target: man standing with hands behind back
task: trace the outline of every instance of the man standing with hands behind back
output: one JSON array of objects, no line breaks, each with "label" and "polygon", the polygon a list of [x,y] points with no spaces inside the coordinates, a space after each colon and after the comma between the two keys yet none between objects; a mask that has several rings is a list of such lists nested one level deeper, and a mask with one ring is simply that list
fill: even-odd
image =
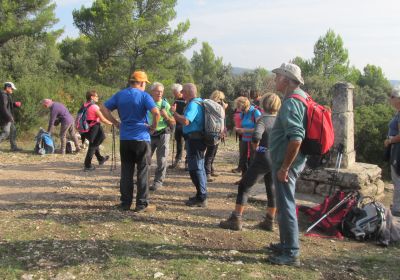
[{"label": "man standing with hands behind back", "polygon": [[[134,71],[129,80],[130,87],[124,89],[118,92],[105,102],[102,111],[105,117],[109,120],[116,126],[120,128],[120,147],[121,167],[120,190],[121,195],[119,209],[123,211],[129,210],[131,206],[133,198],[133,179],[135,167],[137,166],[137,190],[135,212],[151,212],[156,210],[155,205],[149,205],[148,198],[149,188],[147,179],[149,170],[151,149],[150,148],[150,134],[156,130],[157,124],[160,118],[160,113],[152,97],[145,91],[146,83],[149,83],[146,73],[142,71]],[[147,111],[151,112],[153,119],[152,123],[149,127],[146,116]],[[110,112],[117,109],[119,114],[120,122],[115,119]]]}]

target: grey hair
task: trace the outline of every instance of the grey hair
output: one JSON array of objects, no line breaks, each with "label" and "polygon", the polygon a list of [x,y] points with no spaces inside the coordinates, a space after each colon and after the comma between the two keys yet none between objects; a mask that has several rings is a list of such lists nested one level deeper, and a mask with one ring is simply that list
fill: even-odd
[{"label": "grey hair", "polygon": [[400,96],[400,87],[394,87],[392,90],[391,95],[397,98],[399,98]]},{"label": "grey hair", "polygon": [[163,91],[164,89],[164,85],[162,83],[158,82],[154,82],[151,86],[151,91],[152,91],[158,87],[161,87]]},{"label": "grey hair", "polygon": [[176,84],[178,83],[174,84],[171,86],[172,91],[175,92],[181,92],[183,87],[182,86],[181,84]]}]

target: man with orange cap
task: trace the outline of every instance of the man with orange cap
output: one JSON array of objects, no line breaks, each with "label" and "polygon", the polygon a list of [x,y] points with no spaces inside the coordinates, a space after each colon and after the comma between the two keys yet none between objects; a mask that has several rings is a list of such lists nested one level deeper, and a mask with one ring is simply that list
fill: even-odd
[{"label": "man with orange cap", "polygon": [[[150,145],[150,134],[156,130],[157,124],[160,118],[160,113],[151,95],[145,92],[146,83],[149,83],[146,73],[142,71],[134,71],[129,80],[129,87],[122,90],[116,93],[104,103],[103,114],[108,119],[116,126],[120,128],[120,149],[121,167],[120,190],[121,195],[120,199],[121,203],[117,206],[121,210],[126,211],[131,208],[133,197],[134,184],[133,179],[135,166],[137,166],[137,190],[135,212],[148,212],[155,211],[155,205],[149,205],[148,198],[149,188],[147,179],[149,170],[151,150]],[[147,124],[147,111],[150,111],[152,115],[152,125]],[[117,109],[120,121],[116,120],[110,112]]]}]

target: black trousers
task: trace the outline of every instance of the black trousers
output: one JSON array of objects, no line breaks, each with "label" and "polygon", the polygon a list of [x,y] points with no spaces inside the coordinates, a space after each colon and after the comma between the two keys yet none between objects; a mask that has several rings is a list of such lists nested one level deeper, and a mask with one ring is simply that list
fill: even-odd
[{"label": "black trousers", "polygon": [[238,189],[238,193],[236,201],[236,204],[243,205],[247,204],[248,197],[248,193],[253,186],[264,176],[264,181],[268,200],[267,205],[269,207],[274,208],[276,207],[275,188],[272,179],[271,161],[269,151],[263,153],[255,152],[254,158],[247,171],[242,178],[239,184]]},{"label": "black trousers", "polygon": [[214,172],[213,164],[215,159],[219,144],[212,146],[207,146],[205,156],[205,170],[207,175],[208,175]]},{"label": "black trousers", "polygon": [[121,204],[129,206],[132,204],[134,187],[133,177],[134,175],[135,167],[137,167],[137,184],[136,207],[148,207],[148,177],[149,167],[151,160],[151,151],[150,142],[130,140],[120,140],[121,173],[120,184]]},{"label": "black trousers", "polygon": [[104,158],[100,153],[99,147],[103,142],[105,139],[105,135],[100,123],[98,123],[91,128],[89,132],[81,136],[89,140],[89,145],[85,159],[84,164],[87,168],[91,167],[91,164],[94,154],[99,162],[103,160]]},{"label": "black trousers", "polygon": [[176,152],[175,161],[179,161],[182,159],[183,145],[184,141],[183,134],[183,129],[182,125],[176,125],[175,129],[175,133],[174,135],[176,143]]},{"label": "black trousers", "polygon": [[239,162],[239,167],[241,170],[243,176],[245,172],[246,173],[253,158],[255,152],[252,145],[251,146],[251,142],[244,142],[242,139],[239,144],[240,145],[239,150],[240,155]]}]

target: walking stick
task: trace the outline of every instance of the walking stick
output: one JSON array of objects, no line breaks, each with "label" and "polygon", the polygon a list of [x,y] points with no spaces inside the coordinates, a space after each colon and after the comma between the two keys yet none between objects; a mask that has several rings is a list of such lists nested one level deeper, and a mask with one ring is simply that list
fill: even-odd
[{"label": "walking stick", "polygon": [[113,124],[111,129],[112,131],[112,150],[111,161],[110,172],[113,172],[111,171],[116,170],[116,145],[115,140],[116,134],[114,125]]},{"label": "walking stick", "polygon": [[306,231],[307,234],[310,231],[323,220],[327,217],[333,212],[337,209],[343,204],[353,197],[355,197],[357,193],[357,191],[351,191],[337,204],[325,214],[317,221],[309,227]]},{"label": "walking stick", "polygon": [[[172,163],[171,166],[174,166],[174,161],[175,145],[175,139],[173,139],[173,144],[171,158]],[[171,133],[171,137],[173,134],[175,137],[175,131],[176,127],[174,126]]]}]

